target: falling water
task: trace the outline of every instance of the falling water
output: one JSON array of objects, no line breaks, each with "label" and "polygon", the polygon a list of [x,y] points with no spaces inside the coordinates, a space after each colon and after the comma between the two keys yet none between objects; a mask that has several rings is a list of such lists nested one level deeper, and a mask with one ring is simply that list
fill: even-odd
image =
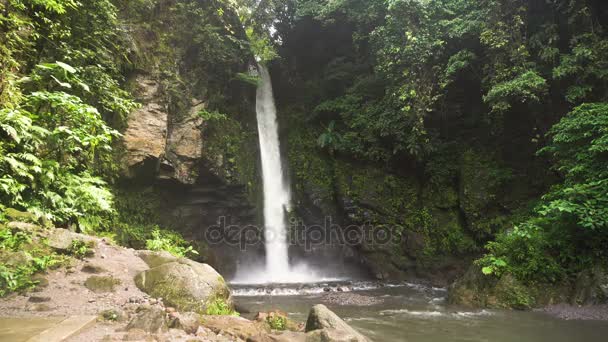
[{"label": "falling water", "polygon": [[314,283],[326,281],[340,281],[346,279],[337,277],[333,271],[330,275],[309,266],[303,259],[291,265],[289,260],[285,211],[289,209],[290,199],[289,187],[284,177],[281,159],[276,108],[274,101],[271,79],[268,71],[264,65],[258,65],[258,72],[260,79],[257,91],[256,107],[263,179],[264,213],[266,264],[262,266],[246,263],[241,267],[237,267],[236,276],[231,280],[231,284],[263,284]]},{"label": "falling water", "polygon": [[258,64],[260,83],[257,90],[256,108],[262,166],[264,201],[264,213],[266,260],[267,275],[273,279],[284,279],[289,273],[289,263],[286,230],[285,210],[289,205],[290,193],[283,174],[281,159],[276,112],[270,75],[266,67]]}]

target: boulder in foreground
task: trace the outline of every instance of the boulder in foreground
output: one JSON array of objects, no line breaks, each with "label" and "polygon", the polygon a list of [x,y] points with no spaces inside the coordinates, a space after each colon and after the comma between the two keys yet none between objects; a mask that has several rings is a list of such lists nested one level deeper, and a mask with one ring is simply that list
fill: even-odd
[{"label": "boulder in foreground", "polygon": [[135,282],[138,288],[156,298],[163,298],[165,303],[183,312],[195,312],[204,314],[208,305],[214,301],[223,300],[227,305],[231,305],[230,291],[221,275],[208,265],[195,262],[186,258],[182,258],[171,262],[165,263],[140,273],[135,278]]},{"label": "boulder in foreground", "polygon": [[345,322],[338,316],[324,305],[320,304],[312,307],[308,317],[305,330],[307,333],[307,341],[314,342],[341,342],[345,341],[352,342],[369,342],[368,338],[361,334]]}]

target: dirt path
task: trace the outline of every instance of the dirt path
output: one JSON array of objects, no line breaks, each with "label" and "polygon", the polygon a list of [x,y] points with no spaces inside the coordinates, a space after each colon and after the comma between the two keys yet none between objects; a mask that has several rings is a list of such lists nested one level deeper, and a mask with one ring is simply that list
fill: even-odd
[{"label": "dirt path", "polygon": [[[75,260],[70,267],[51,271],[44,276],[46,284],[27,294],[14,294],[0,300],[0,318],[7,318],[4,322],[15,322],[15,327],[2,327],[8,329],[20,329],[21,323],[13,318],[29,318],[28,322],[36,323],[36,317],[60,320],[69,316],[86,315],[99,317],[98,321],[87,329],[66,340],[70,342],[114,341],[231,341],[231,339],[219,336],[203,329],[198,336],[190,335],[181,330],[171,329],[166,333],[150,334],[140,331],[125,331],[129,320],[140,306],[145,305],[157,306],[165,310],[162,301],[152,298],[137,288],[133,280],[136,274],[149,268],[145,262],[138,257],[135,250],[116,246],[103,239],[94,238],[95,242],[94,255],[83,260]],[[85,284],[90,277],[111,277],[117,280],[113,290],[105,292],[92,291]],[[116,321],[103,319],[104,312],[115,313],[119,316]],[[41,325],[40,330],[48,328]]]}]

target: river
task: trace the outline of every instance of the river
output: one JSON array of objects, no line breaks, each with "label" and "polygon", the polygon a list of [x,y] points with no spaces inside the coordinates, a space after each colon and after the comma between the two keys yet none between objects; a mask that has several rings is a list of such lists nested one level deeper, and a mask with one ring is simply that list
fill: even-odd
[{"label": "river", "polygon": [[[520,342],[603,341],[608,340],[608,322],[600,321],[572,321],[558,319],[542,312],[490,310],[473,310],[447,305],[446,300],[447,290],[414,284],[382,285],[371,283],[353,283],[346,286],[347,292],[334,292],[341,284],[332,284],[317,286],[283,286],[250,288],[235,286],[234,291],[237,306],[250,312],[242,315],[247,318],[253,318],[258,311],[269,311],[278,309],[288,313],[291,319],[300,322],[305,322],[310,307],[315,304],[323,303],[358,330],[377,342],[406,341],[415,342],[446,341],[489,342],[516,341]],[[358,305],[352,301],[362,301],[364,305]]]}]

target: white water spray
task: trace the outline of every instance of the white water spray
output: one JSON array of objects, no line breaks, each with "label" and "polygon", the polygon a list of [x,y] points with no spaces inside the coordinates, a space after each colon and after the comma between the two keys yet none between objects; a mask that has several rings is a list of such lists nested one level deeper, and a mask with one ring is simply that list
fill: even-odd
[{"label": "white water spray", "polygon": [[256,107],[263,178],[265,240],[266,256],[266,268],[269,276],[273,279],[285,279],[289,272],[289,261],[286,228],[285,211],[289,206],[290,195],[288,186],[285,182],[281,160],[280,145],[278,134],[278,125],[276,115],[276,108],[274,100],[272,85],[269,73],[265,66],[260,64],[258,67],[260,79],[260,83],[257,90]]}]

